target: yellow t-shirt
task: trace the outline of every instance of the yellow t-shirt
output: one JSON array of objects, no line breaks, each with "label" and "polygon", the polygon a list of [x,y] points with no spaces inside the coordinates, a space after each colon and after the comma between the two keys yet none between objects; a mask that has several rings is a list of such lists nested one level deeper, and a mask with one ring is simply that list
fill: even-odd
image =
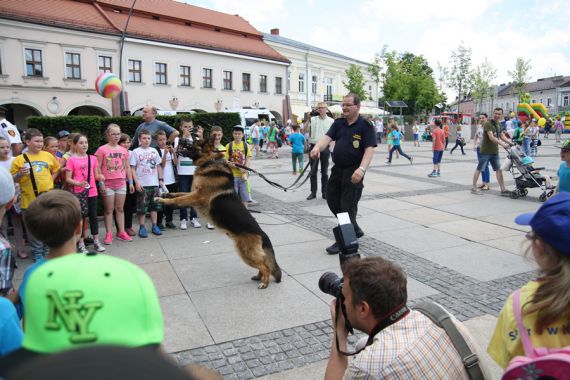
[{"label": "yellow t-shirt", "polygon": [[[516,320],[513,311],[512,293],[507,300],[499,315],[495,329],[487,350],[489,354],[501,367],[505,368],[513,357],[524,355],[524,352],[518,331]],[[523,316],[523,323],[527,330],[532,343],[534,347],[557,348],[565,347],[570,345],[570,325],[561,319],[551,324],[540,335],[535,331],[534,327],[537,315],[534,313]],[[538,288],[540,283],[536,281],[530,281],[521,288],[521,305],[524,305],[532,296]]]},{"label": "yellow t-shirt", "polygon": [[[36,154],[26,153],[31,164],[38,192],[40,193],[52,190],[54,187],[54,183],[52,174],[57,172],[61,168],[55,157],[51,154],[45,151],[41,151]],[[34,193],[30,174],[19,177],[19,182],[21,190],[21,208],[26,209],[32,201],[36,198]],[[26,162],[23,155],[23,154],[16,157],[13,162],[11,168],[12,175],[17,174]]]},{"label": "yellow t-shirt", "polygon": [[[230,144],[226,145],[225,157],[227,161],[240,164],[242,165],[246,165],[246,156],[251,158],[251,148],[248,144],[247,155],[244,155],[244,143],[243,141],[238,144],[234,142],[231,143],[232,149],[231,157],[229,157]],[[240,169],[236,168],[232,168],[232,173],[234,177],[241,177],[242,173]]]}]

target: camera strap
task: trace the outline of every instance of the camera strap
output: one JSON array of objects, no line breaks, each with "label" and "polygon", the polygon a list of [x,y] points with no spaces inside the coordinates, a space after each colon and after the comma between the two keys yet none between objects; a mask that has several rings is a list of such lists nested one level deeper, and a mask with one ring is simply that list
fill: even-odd
[{"label": "camera strap", "polygon": [[[376,326],[372,330],[364,347],[356,351],[351,353],[340,350],[338,336],[339,335],[335,334],[336,344],[337,351],[341,354],[347,356],[352,356],[357,354],[364,350],[368,346],[372,344],[375,336],[380,332],[386,328],[402,319],[410,313],[410,310],[405,303],[396,307],[391,311],[382,317]],[[338,321],[339,309],[339,304],[341,304],[343,309],[343,316],[344,314],[347,329],[352,333],[353,331],[347,318],[346,317],[346,313],[344,307],[344,303],[337,300],[336,306],[335,323],[335,327]]]}]

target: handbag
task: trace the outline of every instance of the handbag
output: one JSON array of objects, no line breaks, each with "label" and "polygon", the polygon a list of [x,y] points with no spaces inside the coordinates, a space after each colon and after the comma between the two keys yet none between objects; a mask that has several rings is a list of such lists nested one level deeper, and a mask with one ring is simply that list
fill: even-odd
[{"label": "handbag", "polygon": [[537,141],[537,146],[541,146],[542,144],[541,140],[539,138]]},{"label": "handbag", "polygon": [[[78,199],[80,204],[81,212],[82,216],[84,217],[88,216],[88,205],[89,189],[91,188],[83,188],[85,189],[78,193],[74,193]],[[88,155],[87,177],[87,182],[89,185],[90,181],[91,174],[90,159],[90,155]]]}]

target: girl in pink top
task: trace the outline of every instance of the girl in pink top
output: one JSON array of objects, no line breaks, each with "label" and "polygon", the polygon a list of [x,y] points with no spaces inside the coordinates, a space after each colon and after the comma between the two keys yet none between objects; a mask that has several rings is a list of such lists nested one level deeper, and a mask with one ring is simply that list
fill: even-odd
[{"label": "girl in pink top", "polygon": [[[84,203],[81,207],[85,226],[88,216],[90,229],[92,234],[96,251],[101,252],[106,251],[99,241],[98,232],[97,209],[97,201],[98,193],[96,183],[103,184],[104,178],[99,169],[97,158],[95,156],[87,154],[88,146],[87,137],[81,134],[77,134],[72,141],[72,150],[73,154],[69,157],[66,163],[66,182],[72,186],[71,191]],[[88,253],[84,241],[85,230],[84,229],[78,243],[78,250],[82,253]],[[85,192],[87,193],[85,208]]]},{"label": "girl in pink top", "polygon": [[105,133],[108,143],[98,148],[95,154],[98,160],[101,172],[105,178],[104,207],[104,220],[106,231],[106,236],[103,243],[108,245],[112,244],[113,238],[112,230],[113,210],[115,213],[115,218],[117,229],[117,238],[124,241],[132,241],[132,238],[125,232],[124,213],[124,206],[127,190],[131,193],[135,192],[129,164],[129,154],[127,150],[119,144],[121,133],[120,127],[116,124],[109,124]]}]

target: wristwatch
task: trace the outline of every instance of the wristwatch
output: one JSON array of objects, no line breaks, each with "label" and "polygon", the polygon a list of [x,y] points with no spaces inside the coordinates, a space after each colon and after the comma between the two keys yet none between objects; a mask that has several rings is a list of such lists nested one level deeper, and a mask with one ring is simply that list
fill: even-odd
[{"label": "wristwatch", "polygon": [[363,175],[366,171],[366,169],[364,167],[360,166],[359,168],[363,173]]}]

